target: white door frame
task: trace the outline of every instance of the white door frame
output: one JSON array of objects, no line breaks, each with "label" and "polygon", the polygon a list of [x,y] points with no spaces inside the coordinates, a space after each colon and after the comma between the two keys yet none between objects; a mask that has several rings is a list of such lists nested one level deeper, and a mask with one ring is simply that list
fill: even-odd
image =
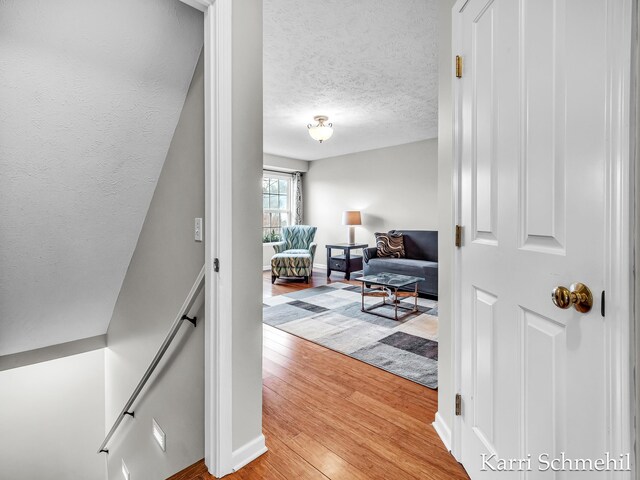
[{"label": "white door frame", "polygon": [[222,274],[214,271],[214,260],[219,259],[224,265],[231,265],[232,173],[232,0],[180,0],[204,13],[204,26],[205,142],[205,361],[205,462],[211,474],[219,478],[232,472],[235,466],[232,451],[232,335],[231,268],[225,268]]},{"label": "white door frame", "polygon": [[[606,256],[605,262],[606,326],[607,384],[602,387],[607,392],[608,432],[607,444],[611,454],[630,453],[634,459],[635,428],[633,427],[635,402],[635,386],[633,374],[635,363],[633,288],[634,236],[635,218],[634,202],[635,176],[635,89],[636,19],[637,0],[607,1],[608,37],[607,120],[608,139],[605,178],[606,202],[605,216],[607,220],[605,244]],[[461,391],[461,252],[458,248],[454,254],[453,307],[452,319],[453,337],[454,393]],[[461,218],[460,185],[461,159],[461,133],[458,127],[461,116],[461,91],[452,70],[453,114],[453,147],[454,169],[453,176],[454,224],[460,224]],[[463,10],[468,0],[458,0],[453,8],[452,56],[461,51],[461,27],[459,13]],[[461,461],[461,418],[454,416],[452,428],[451,453]],[[634,471],[616,478],[635,478]]]}]

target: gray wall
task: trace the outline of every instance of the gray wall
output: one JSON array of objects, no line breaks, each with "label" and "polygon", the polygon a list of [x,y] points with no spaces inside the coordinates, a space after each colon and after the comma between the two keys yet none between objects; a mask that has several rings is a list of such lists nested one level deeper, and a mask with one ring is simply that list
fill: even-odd
[{"label": "gray wall", "polygon": [[233,434],[232,448],[236,450],[262,435],[262,270],[261,220],[262,216],[261,184],[263,160],[262,39],[262,0],[233,0],[233,98],[232,153],[233,157],[232,186],[233,205],[232,288],[233,328],[232,362],[233,403],[232,426]]},{"label": "gray wall", "polygon": [[7,355],[105,334],[179,115],[203,41],[202,13],[176,0],[120,0],[98,1],[72,0],[1,0],[0,5],[0,106],[0,319],[0,355]]},{"label": "gray wall", "polygon": [[[109,427],[138,382],[165,336],[204,262],[204,243],[195,243],[193,235],[194,217],[204,217],[204,101],[203,60],[201,56],[197,66],[152,200],[114,310],[107,336],[106,373],[106,420]],[[204,320],[200,311],[198,325],[195,329],[187,323],[183,325],[152,383],[135,406],[135,419],[127,418],[109,446],[109,479],[121,479],[121,458],[125,460],[133,479],[163,479],[204,457]],[[156,419],[167,435],[167,451],[162,452],[151,436],[151,417]]]},{"label": "gray wall", "polygon": [[454,211],[453,194],[453,136],[452,83],[453,56],[451,42],[452,8],[455,0],[439,0],[439,124],[438,169],[439,277],[439,329],[438,333],[439,343],[438,366],[439,387],[438,392],[438,412],[448,427],[452,427],[453,415],[453,399],[455,394],[453,390],[453,343],[451,326],[453,302]]},{"label": "gray wall", "polygon": [[[636,55],[635,74],[636,78],[635,85],[633,85],[635,97],[635,128],[635,156],[634,160],[635,176],[635,227],[634,236],[635,240],[634,247],[634,278],[635,286],[634,294],[635,321],[633,326],[635,335],[632,352],[635,362],[634,371],[635,391],[634,427],[635,443],[635,466],[636,478],[640,478],[640,445],[638,428],[640,419],[640,299],[640,283],[637,272],[639,267],[638,258],[640,254],[640,29],[637,27],[635,40]],[[640,9],[636,3],[636,25],[640,25]]]},{"label": "gray wall", "polygon": [[437,190],[438,171],[437,138],[424,141],[323,159],[309,162],[309,171],[304,177],[304,199],[305,223],[318,227],[316,238],[318,248],[315,263],[326,266],[325,243],[347,242],[348,228],[340,223],[343,210],[361,210],[363,225],[356,227],[356,242],[375,244],[374,232],[398,228],[438,230],[438,201]]},{"label": "gray wall", "polygon": [[307,172],[309,168],[309,161],[275,155],[264,153],[263,156],[263,166],[267,169],[274,169],[279,171],[292,172],[298,171],[301,172]]},{"label": "gray wall", "polygon": [[103,480],[106,475],[106,460],[104,455],[98,455],[96,451],[104,436],[104,349],[90,352],[0,372],[0,480],[57,480],[66,479]]}]

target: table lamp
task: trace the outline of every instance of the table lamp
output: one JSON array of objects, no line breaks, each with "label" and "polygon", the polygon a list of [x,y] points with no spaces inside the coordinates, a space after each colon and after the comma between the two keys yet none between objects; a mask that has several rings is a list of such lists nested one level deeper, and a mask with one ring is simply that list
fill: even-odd
[{"label": "table lamp", "polygon": [[360,211],[344,211],[342,217],[342,224],[349,226],[348,239],[348,244],[355,245],[355,225],[361,225],[361,215]]}]

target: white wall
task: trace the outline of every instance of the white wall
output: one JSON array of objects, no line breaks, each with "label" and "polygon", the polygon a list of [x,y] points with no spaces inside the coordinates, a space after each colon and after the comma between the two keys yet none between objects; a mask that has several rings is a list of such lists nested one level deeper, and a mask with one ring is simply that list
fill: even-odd
[{"label": "white wall", "polygon": [[385,231],[392,229],[413,229],[438,230],[437,184],[438,174],[437,139],[424,141],[312,161],[308,172],[304,177],[304,223],[319,227],[315,238],[318,245],[315,263],[326,266],[326,256],[325,243],[343,243],[347,241],[348,228],[340,223],[343,210],[361,210],[363,225],[356,227],[356,241],[375,245],[374,232]]},{"label": "white wall", "polygon": [[452,71],[453,65],[453,55],[451,43],[452,7],[456,0],[439,0],[439,107],[438,187],[439,261],[439,332],[438,375],[439,379],[438,400],[438,414],[447,427],[452,427],[454,402],[454,391],[452,363],[453,345],[451,323],[452,319],[453,259],[454,250],[453,155]]},{"label": "white wall", "polygon": [[262,275],[260,267],[262,262],[261,228],[262,210],[261,188],[263,161],[262,35],[262,0],[233,0],[232,74],[233,88],[232,111],[232,193],[233,197],[232,210],[232,263],[228,265],[221,264],[221,270],[232,267],[231,298],[233,311],[232,378],[232,449],[235,451],[262,436]]},{"label": "white wall", "polygon": [[106,476],[106,457],[95,453],[104,437],[104,349],[94,351],[0,372],[0,480],[58,480],[65,479],[104,480]]},{"label": "white wall", "polygon": [[[204,218],[204,93],[203,60],[201,56],[196,68],[167,156],[114,310],[107,336],[106,375],[106,421],[109,429],[158,349],[204,262],[204,243],[195,242],[193,235],[194,217]],[[134,406],[135,418],[126,418],[109,445],[109,479],[121,479],[121,459],[125,460],[133,479],[164,479],[204,457],[204,319],[199,311],[200,320],[196,329],[187,323],[183,325],[148,387]],[[162,452],[151,437],[151,418],[155,418],[167,434],[167,450]]]}]

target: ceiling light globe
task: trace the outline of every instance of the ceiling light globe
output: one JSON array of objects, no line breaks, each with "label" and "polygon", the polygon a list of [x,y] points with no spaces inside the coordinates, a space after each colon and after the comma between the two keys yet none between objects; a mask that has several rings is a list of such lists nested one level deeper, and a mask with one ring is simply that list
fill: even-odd
[{"label": "ceiling light globe", "polygon": [[309,133],[312,138],[317,141],[321,143],[324,141],[329,139],[333,134],[333,128],[327,125],[320,125],[314,126],[309,127]]}]

